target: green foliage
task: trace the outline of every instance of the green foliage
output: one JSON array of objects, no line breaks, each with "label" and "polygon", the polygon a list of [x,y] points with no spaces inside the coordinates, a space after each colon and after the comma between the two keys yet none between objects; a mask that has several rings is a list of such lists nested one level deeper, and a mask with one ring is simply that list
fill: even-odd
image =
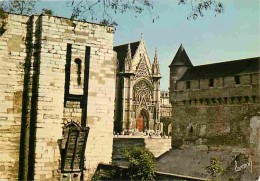
[{"label": "green foliage", "polygon": [[10,9],[9,11],[13,13],[21,14],[25,14],[27,15],[32,14],[35,9],[34,8],[37,1],[38,0],[9,0],[9,5]]},{"label": "green foliage", "polygon": [[35,10],[35,6],[38,0],[3,0],[1,3],[1,5],[5,12],[20,14],[28,15],[32,14]]},{"label": "green foliage", "polygon": [[112,162],[111,166],[108,167],[110,168],[98,168],[93,176],[91,180],[93,181],[110,180],[126,180],[128,179],[122,176],[124,176],[123,169],[119,167],[116,163]]},{"label": "green foliage", "polygon": [[205,169],[207,172],[208,173],[213,177],[217,177],[216,176],[223,173],[223,168],[220,164],[219,158],[218,158],[214,156],[213,155],[210,159],[210,165],[206,167],[205,168]]},{"label": "green foliage", "polygon": [[1,3],[0,6],[0,36],[4,34],[6,30],[6,21],[5,21],[8,16],[9,15],[5,12],[3,7]]},{"label": "green foliage", "polygon": [[100,170],[96,171],[91,180],[93,181],[97,181],[102,180],[102,175]]},{"label": "green foliage", "polygon": [[229,181],[236,181],[236,177],[235,176],[231,176],[228,180]]},{"label": "green foliage", "polygon": [[0,5],[0,19],[4,19],[7,18],[7,14],[6,14],[2,5]]},{"label": "green foliage", "polygon": [[0,36],[1,36],[5,33],[6,29],[6,22],[3,21],[0,26]]},{"label": "green foliage", "polygon": [[155,160],[153,155],[147,148],[143,147],[135,147],[131,150],[125,150],[125,156],[126,158],[129,162],[128,172],[131,180],[154,180],[155,172]]},{"label": "green foliage", "polygon": [[172,148],[175,149],[179,149],[183,144],[183,139],[179,138],[181,139],[174,139],[172,142]]},{"label": "green foliage", "polygon": [[53,11],[50,9],[43,8],[42,11],[43,14],[48,15],[53,15]]},{"label": "green foliage", "polygon": [[104,19],[99,23],[106,26],[117,26],[118,25],[115,21],[111,22],[109,20],[105,19]]}]

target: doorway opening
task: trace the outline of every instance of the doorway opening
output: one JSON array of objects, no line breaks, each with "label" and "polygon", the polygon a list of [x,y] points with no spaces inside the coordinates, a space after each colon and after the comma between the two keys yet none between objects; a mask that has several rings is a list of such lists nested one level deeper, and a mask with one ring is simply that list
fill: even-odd
[{"label": "doorway opening", "polygon": [[144,109],[142,109],[139,114],[136,120],[136,128],[137,128],[139,132],[146,132],[144,131],[149,130],[149,113]]}]

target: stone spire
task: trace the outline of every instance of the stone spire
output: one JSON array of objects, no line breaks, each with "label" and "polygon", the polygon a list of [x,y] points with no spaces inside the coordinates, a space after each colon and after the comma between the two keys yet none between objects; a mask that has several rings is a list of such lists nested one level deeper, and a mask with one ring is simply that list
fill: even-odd
[{"label": "stone spire", "polygon": [[126,72],[130,72],[132,68],[132,58],[131,51],[130,42],[128,45],[127,54],[125,60],[125,70]]},{"label": "stone spire", "polygon": [[158,55],[157,48],[156,46],[155,50],[154,63],[157,63],[158,65]]},{"label": "stone spire", "polygon": [[152,72],[153,76],[160,76],[160,71],[158,59],[158,54],[157,49],[156,47],[155,52],[154,61],[152,65]]}]

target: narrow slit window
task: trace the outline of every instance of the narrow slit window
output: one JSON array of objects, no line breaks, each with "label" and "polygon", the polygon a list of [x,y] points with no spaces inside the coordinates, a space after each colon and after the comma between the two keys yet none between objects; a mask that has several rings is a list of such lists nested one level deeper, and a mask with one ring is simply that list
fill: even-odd
[{"label": "narrow slit window", "polygon": [[81,85],[81,71],[82,61],[79,59],[75,59],[75,63],[77,64],[77,81],[78,85]]},{"label": "narrow slit window", "polygon": [[209,87],[213,87],[214,85],[214,79],[209,79]]},{"label": "narrow slit window", "polygon": [[186,88],[187,90],[190,89],[190,81],[186,81]]},{"label": "narrow slit window", "polygon": [[240,84],[240,77],[239,76],[235,76],[234,78],[235,80],[235,84]]}]

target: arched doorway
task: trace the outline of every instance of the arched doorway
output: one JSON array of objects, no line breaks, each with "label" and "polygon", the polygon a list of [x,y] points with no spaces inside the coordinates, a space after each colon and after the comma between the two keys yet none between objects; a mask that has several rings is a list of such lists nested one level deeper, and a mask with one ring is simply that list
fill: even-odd
[{"label": "arched doorway", "polygon": [[144,132],[145,130],[149,130],[149,116],[148,112],[144,109],[142,109],[139,114],[136,120],[136,127],[139,132]]}]

